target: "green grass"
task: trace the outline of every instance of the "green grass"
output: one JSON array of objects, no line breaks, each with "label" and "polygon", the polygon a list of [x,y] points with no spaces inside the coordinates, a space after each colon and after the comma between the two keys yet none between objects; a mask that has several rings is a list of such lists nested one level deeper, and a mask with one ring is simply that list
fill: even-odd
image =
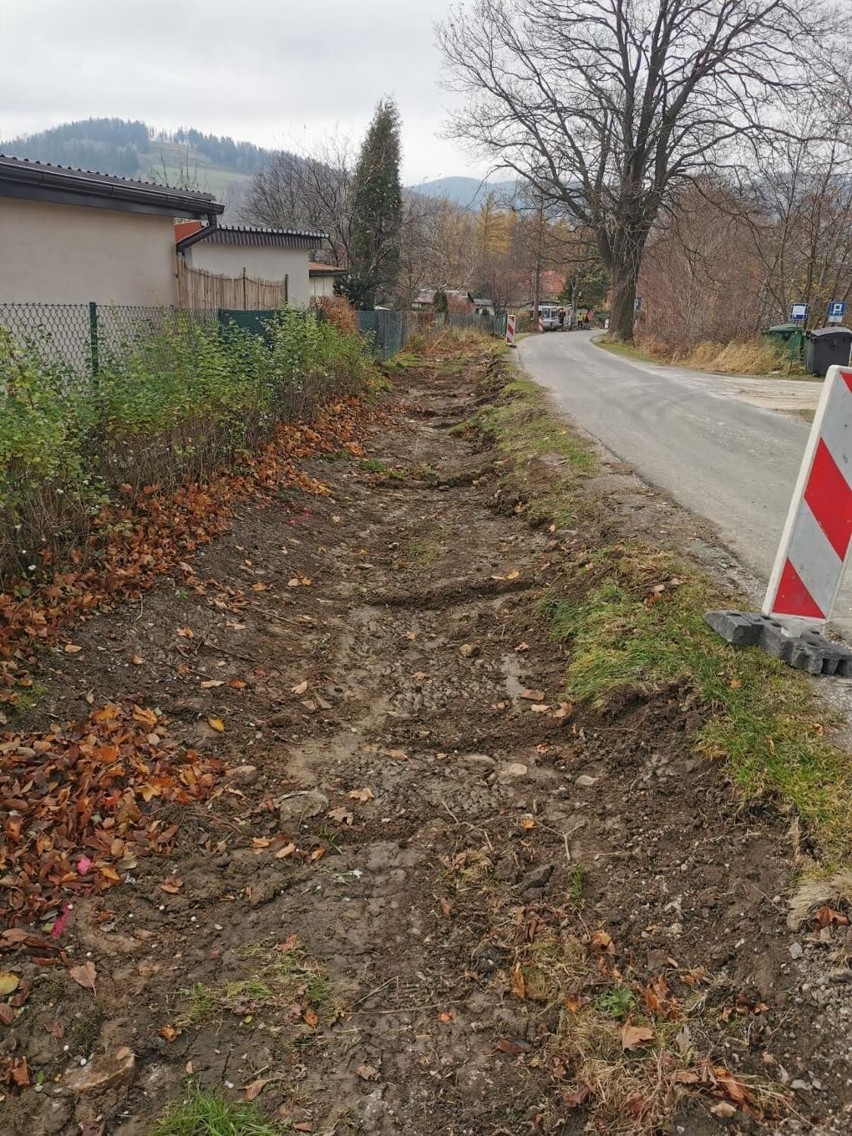
[{"label": "green grass", "polygon": [[188,1005],[178,1020],[178,1025],[185,1027],[197,1027],[204,1023],[217,1008],[217,1000],[216,993],[209,987],[199,981],[191,987],[179,990],[179,995],[187,1001]]},{"label": "green grass", "polygon": [[[569,525],[574,519],[574,485],[577,474],[593,474],[600,465],[592,444],[582,438],[549,410],[546,395],[536,383],[519,376],[504,386],[494,404],[480,412],[474,424],[495,443],[506,463],[503,479],[506,488],[525,501],[527,518],[535,524],[551,517],[557,525]],[[545,456],[559,460],[562,476],[548,477],[540,484],[530,476],[530,463]]]},{"label": "green grass", "polygon": [[588,875],[588,869],[583,863],[578,863],[573,866],[570,874],[569,893],[571,902],[576,909],[582,909],[585,904],[585,892]]},{"label": "green grass", "polygon": [[[555,638],[569,642],[572,657],[567,676],[567,695],[577,701],[601,707],[628,690],[652,691],[672,684],[696,693],[705,721],[693,739],[697,748],[711,757],[725,759],[732,779],[748,801],[765,795],[794,808],[810,828],[828,861],[852,854],[852,765],[848,756],[825,739],[826,713],[807,678],[757,650],[734,649],[705,624],[703,613],[721,604],[709,580],[674,556],[634,545],[603,548],[572,571],[568,587],[570,598],[551,596],[548,602]],[[654,587],[666,583],[665,591],[654,593]]]},{"label": "green grass", "polygon": [[660,360],[654,358],[631,344],[615,341],[604,335],[592,336],[592,343],[596,346],[615,354],[637,361],[660,364]]},{"label": "green grass", "polygon": [[637,1002],[636,997],[630,989],[622,986],[615,986],[600,996],[595,1003],[595,1009],[615,1020],[623,1020],[636,1006]]},{"label": "green grass", "polygon": [[149,1136],[282,1136],[292,1130],[290,1126],[285,1127],[267,1122],[255,1105],[239,1102],[230,1102],[217,1095],[210,1095],[192,1087],[185,1101],[171,1105],[150,1131]]},{"label": "green grass", "polygon": [[199,1028],[212,1018],[220,1018],[225,1011],[242,1016],[247,1012],[258,1012],[265,1008],[273,1009],[280,1003],[303,1000],[307,1007],[335,1016],[343,1009],[335,999],[333,986],[316,961],[298,947],[289,952],[273,956],[268,948],[250,943],[238,951],[239,957],[259,964],[245,978],[212,986],[198,982],[177,992],[184,1005],[176,1024],[184,1028]]},{"label": "green grass", "polygon": [[[852,759],[825,738],[830,714],[817,698],[810,680],[757,650],[734,649],[715,634],[703,621],[706,610],[737,604],[682,555],[637,543],[595,548],[595,519],[588,526],[588,544],[567,567],[564,583],[544,600],[552,618],[554,638],[566,642],[570,650],[566,697],[599,708],[637,691],[649,697],[658,689],[673,685],[694,694],[704,722],[692,739],[697,751],[724,761],[745,802],[765,797],[795,810],[806,824],[828,866],[852,855]],[[550,517],[560,526],[579,515],[589,516],[588,493],[582,500],[577,478],[594,472],[599,464],[592,447],[549,410],[544,394],[534,383],[520,377],[503,388],[494,405],[480,413],[475,423],[490,437],[507,463],[503,483],[525,503],[525,516],[535,523]],[[530,461],[543,454],[557,454],[566,460],[545,479],[531,475]]]}]

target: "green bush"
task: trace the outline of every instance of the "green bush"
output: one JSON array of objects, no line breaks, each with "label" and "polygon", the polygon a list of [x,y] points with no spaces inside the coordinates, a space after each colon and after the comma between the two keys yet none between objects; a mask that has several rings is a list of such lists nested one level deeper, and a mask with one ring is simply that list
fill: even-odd
[{"label": "green bush", "polygon": [[123,485],[136,491],[153,483],[167,490],[187,479],[203,480],[218,464],[252,448],[271,435],[278,422],[309,417],[325,398],[361,390],[372,376],[372,362],[363,340],[309,314],[282,310],[265,325],[265,335],[176,312],[167,314],[159,327],[142,326],[116,348],[101,347],[98,375],[83,386],[70,371],[45,364],[33,346],[20,346],[0,327],[0,379],[6,396],[0,399],[0,576],[33,575],[47,550],[83,536],[90,516]]}]

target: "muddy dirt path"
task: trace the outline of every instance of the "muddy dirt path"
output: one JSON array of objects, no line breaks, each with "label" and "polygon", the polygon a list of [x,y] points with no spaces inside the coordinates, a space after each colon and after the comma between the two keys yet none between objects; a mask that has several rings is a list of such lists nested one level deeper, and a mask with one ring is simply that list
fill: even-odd
[{"label": "muddy dirt path", "polygon": [[[787,1131],[768,1117],[784,1096],[803,1118],[833,1117],[841,1132],[850,1071],[839,1038],[822,1036],[823,1005],[800,992],[811,954],[784,925],[792,854],[781,819],[739,812],[721,768],[692,755],[687,734],[696,711],[674,690],[595,714],[577,712],[561,700],[565,666],[537,602],[542,589],[559,581],[567,534],[529,527],[500,496],[495,456],[479,439],[450,431],[494,393],[490,369],[449,364],[406,372],[373,430],[368,460],[316,461],[308,471],[330,487],[329,497],[286,495],[270,509],[244,508],[230,533],[195,558],[198,586],[164,580],[139,606],[93,619],[75,634],[78,655],[54,654],[34,720],[71,719],[94,705],[127,699],[163,710],[170,735],[230,765],[223,792],[207,805],[165,807],[181,827],[173,856],[142,858],[122,886],[75,903],[63,935],[71,963],[96,967],[94,991],[63,969],[15,963],[33,984],[27,1008],[4,1039],[5,1052],[24,1055],[42,1083],[0,1105],[2,1133],[143,1136],[187,1081],[257,1103],[287,1131],[380,1136],[653,1131],[664,1114],[671,1132]],[[670,1032],[671,1064],[642,1060],[642,1039],[624,1033],[640,1016],[643,996]],[[584,1005],[611,1025],[579,1037]],[[736,1094],[758,1076],[744,1103]],[[591,1096],[587,1069],[600,1078]]]}]

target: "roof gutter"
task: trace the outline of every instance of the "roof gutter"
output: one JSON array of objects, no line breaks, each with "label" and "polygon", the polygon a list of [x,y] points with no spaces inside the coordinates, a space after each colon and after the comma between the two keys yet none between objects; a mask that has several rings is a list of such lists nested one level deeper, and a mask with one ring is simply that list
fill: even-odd
[{"label": "roof gutter", "polygon": [[198,194],[90,178],[84,174],[34,168],[30,166],[8,165],[0,162],[0,186],[4,182],[51,193],[70,195],[132,205],[145,205],[175,215],[205,216],[213,219],[224,211],[224,205],[216,202],[210,194]]},{"label": "roof gutter", "polygon": [[211,235],[218,227],[218,217],[214,214],[208,214],[208,224],[200,229],[184,238],[175,244],[177,253],[181,254],[193,245]]}]

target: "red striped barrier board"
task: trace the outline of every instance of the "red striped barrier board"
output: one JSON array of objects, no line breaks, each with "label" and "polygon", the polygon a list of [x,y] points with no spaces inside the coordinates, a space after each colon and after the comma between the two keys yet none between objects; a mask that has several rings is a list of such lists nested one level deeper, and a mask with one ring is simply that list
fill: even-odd
[{"label": "red striped barrier board", "polygon": [[516,314],[507,314],[506,343],[509,346],[514,346],[516,325]]},{"label": "red striped barrier board", "polygon": [[833,365],[827,373],[762,610],[764,616],[791,617],[821,622],[829,620],[841,584],[852,541],[852,369]]}]

